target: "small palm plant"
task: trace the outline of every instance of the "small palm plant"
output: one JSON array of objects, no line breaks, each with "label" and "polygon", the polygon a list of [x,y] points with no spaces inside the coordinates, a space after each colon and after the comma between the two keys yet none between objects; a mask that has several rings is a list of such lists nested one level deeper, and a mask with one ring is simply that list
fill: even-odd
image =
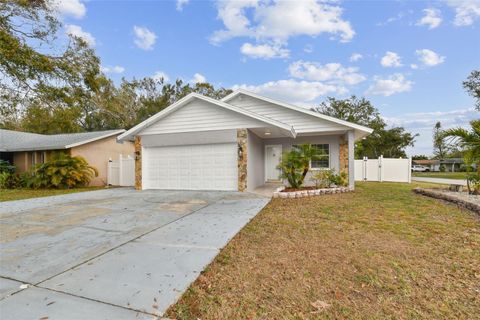
[{"label": "small palm plant", "polygon": [[283,154],[282,158],[279,165],[279,169],[281,169],[281,178],[286,179],[291,187],[296,189],[301,187],[310,168],[310,164],[312,160],[322,160],[327,155],[322,151],[309,144],[303,144]]},{"label": "small palm plant", "polygon": [[33,176],[30,183],[33,188],[70,188],[88,185],[92,178],[98,176],[98,172],[97,169],[89,165],[87,161],[82,157],[78,156],[73,157],[64,153],[60,152],[54,154],[50,160],[45,163],[36,166],[33,171]]},{"label": "small palm plant", "polygon": [[477,173],[470,173],[467,177],[467,184],[469,193],[480,194],[480,120],[474,120],[470,122],[472,128],[469,130],[462,128],[453,128],[444,131],[442,135],[445,138],[450,138],[451,141],[458,144],[465,152],[464,160],[466,164],[470,165],[476,163]]}]

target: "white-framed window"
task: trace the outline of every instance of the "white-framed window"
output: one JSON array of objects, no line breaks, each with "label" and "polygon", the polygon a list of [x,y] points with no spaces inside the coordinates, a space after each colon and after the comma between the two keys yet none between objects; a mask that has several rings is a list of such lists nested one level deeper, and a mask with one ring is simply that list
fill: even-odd
[{"label": "white-framed window", "polygon": [[[321,159],[316,160],[312,160],[310,163],[310,169],[329,169],[330,167],[330,145],[328,144],[312,144],[311,143],[312,147],[316,148],[321,151],[323,155]],[[294,149],[298,148],[298,145],[292,145],[292,149]]]}]

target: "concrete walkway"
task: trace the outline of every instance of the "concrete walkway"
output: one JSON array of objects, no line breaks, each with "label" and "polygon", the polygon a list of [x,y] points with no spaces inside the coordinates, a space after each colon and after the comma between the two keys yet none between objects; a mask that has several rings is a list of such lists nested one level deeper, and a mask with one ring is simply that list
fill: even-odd
[{"label": "concrete walkway", "polygon": [[28,210],[22,210],[18,203],[6,203],[11,212],[2,207],[0,214],[0,319],[89,319],[93,320],[116,319],[157,319],[175,302],[236,233],[246,224],[268,203],[270,199],[253,194],[232,192],[138,191],[123,189],[118,194],[109,192],[89,192],[68,202],[66,198],[27,202],[22,202]]},{"label": "concrete walkway", "polygon": [[430,183],[443,184],[448,184],[446,185],[452,184],[467,185],[467,181],[463,179],[452,179],[440,178],[420,177],[411,177],[412,181],[426,182]]}]

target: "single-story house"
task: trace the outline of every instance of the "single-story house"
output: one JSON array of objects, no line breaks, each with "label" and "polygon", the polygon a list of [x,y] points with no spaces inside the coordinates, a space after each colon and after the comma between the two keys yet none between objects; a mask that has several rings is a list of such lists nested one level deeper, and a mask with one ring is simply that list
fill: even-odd
[{"label": "single-story house", "polygon": [[428,167],[430,171],[434,172],[435,171],[440,171],[440,160],[431,159],[427,159],[423,160],[412,160],[412,163],[415,165],[422,165]]},{"label": "single-story house", "polygon": [[120,155],[133,155],[134,151],[134,146],[132,142],[126,141],[121,143],[117,141],[117,137],[126,131],[124,129],[92,132],[46,135],[0,129],[0,159],[8,161],[16,167],[16,172],[21,173],[29,170],[35,165],[47,161],[51,154],[56,151],[62,151],[66,152],[72,156],[82,156],[89,164],[98,170],[99,175],[91,181],[90,185],[95,186],[105,185],[107,181],[107,167],[109,159],[118,159]]},{"label": "single-story house", "polygon": [[[462,158],[446,158],[440,160],[440,165],[445,167],[445,170],[449,172],[456,172],[460,171],[462,166],[464,166],[464,159]],[[476,170],[476,166],[474,165],[473,166]]]},{"label": "single-story house", "polygon": [[[243,90],[237,90],[219,101],[193,92],[119,136],[120,141],[135,141],[135,184],[137,189],[233,190],[251,191],[270,181],[279,181],[280,172],[277,167],[282,154],[298,144],[309,143],[324,151],[329,157],[320,161],[311,161],[311,171],[333,168],[337,172],[347,172],[349,187],[354,188],[354,142],[370,134],[372,129],[315,112],[308,109],[268,98]],[[307,176],[306,182],[312,183]]]}]

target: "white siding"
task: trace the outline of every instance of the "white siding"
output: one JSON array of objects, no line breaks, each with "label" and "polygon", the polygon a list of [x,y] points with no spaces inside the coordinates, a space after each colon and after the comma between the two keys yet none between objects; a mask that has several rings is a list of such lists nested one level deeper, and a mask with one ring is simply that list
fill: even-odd
[{"label": "white siding", "polygon": [[243,128],[252,128],[265,127],[264,123],[213,104],[201,100],[195,99],[189,103],[164,118],[159,120],[142,131],[141,135],[170,133],[204,131]]},{"label": "white siding", "polygon": [[284,123],[290,125],[292,125],[297,133],[319,132],[338,131],[349,129],[349,128],[298,111],[293,110],[242,94],[238,94],[234,99],[228,101],[228,103],[237,106],[264,116]]},{"label": "white siding", "polygon": [[248,131],[247,150],[247,190],[252,191],[256,188],[264,184],[264,145],[262,140],[252,132]]},{"label": "white siding", "polygon": [[150,135],[142,135],[142,145],[145,147],[178,146],[183,145],[191,145],[219,143],[229,143],[237,141],[237,132],[236,128],[231,130],[209,131],[205,131],[181,133]]}]

